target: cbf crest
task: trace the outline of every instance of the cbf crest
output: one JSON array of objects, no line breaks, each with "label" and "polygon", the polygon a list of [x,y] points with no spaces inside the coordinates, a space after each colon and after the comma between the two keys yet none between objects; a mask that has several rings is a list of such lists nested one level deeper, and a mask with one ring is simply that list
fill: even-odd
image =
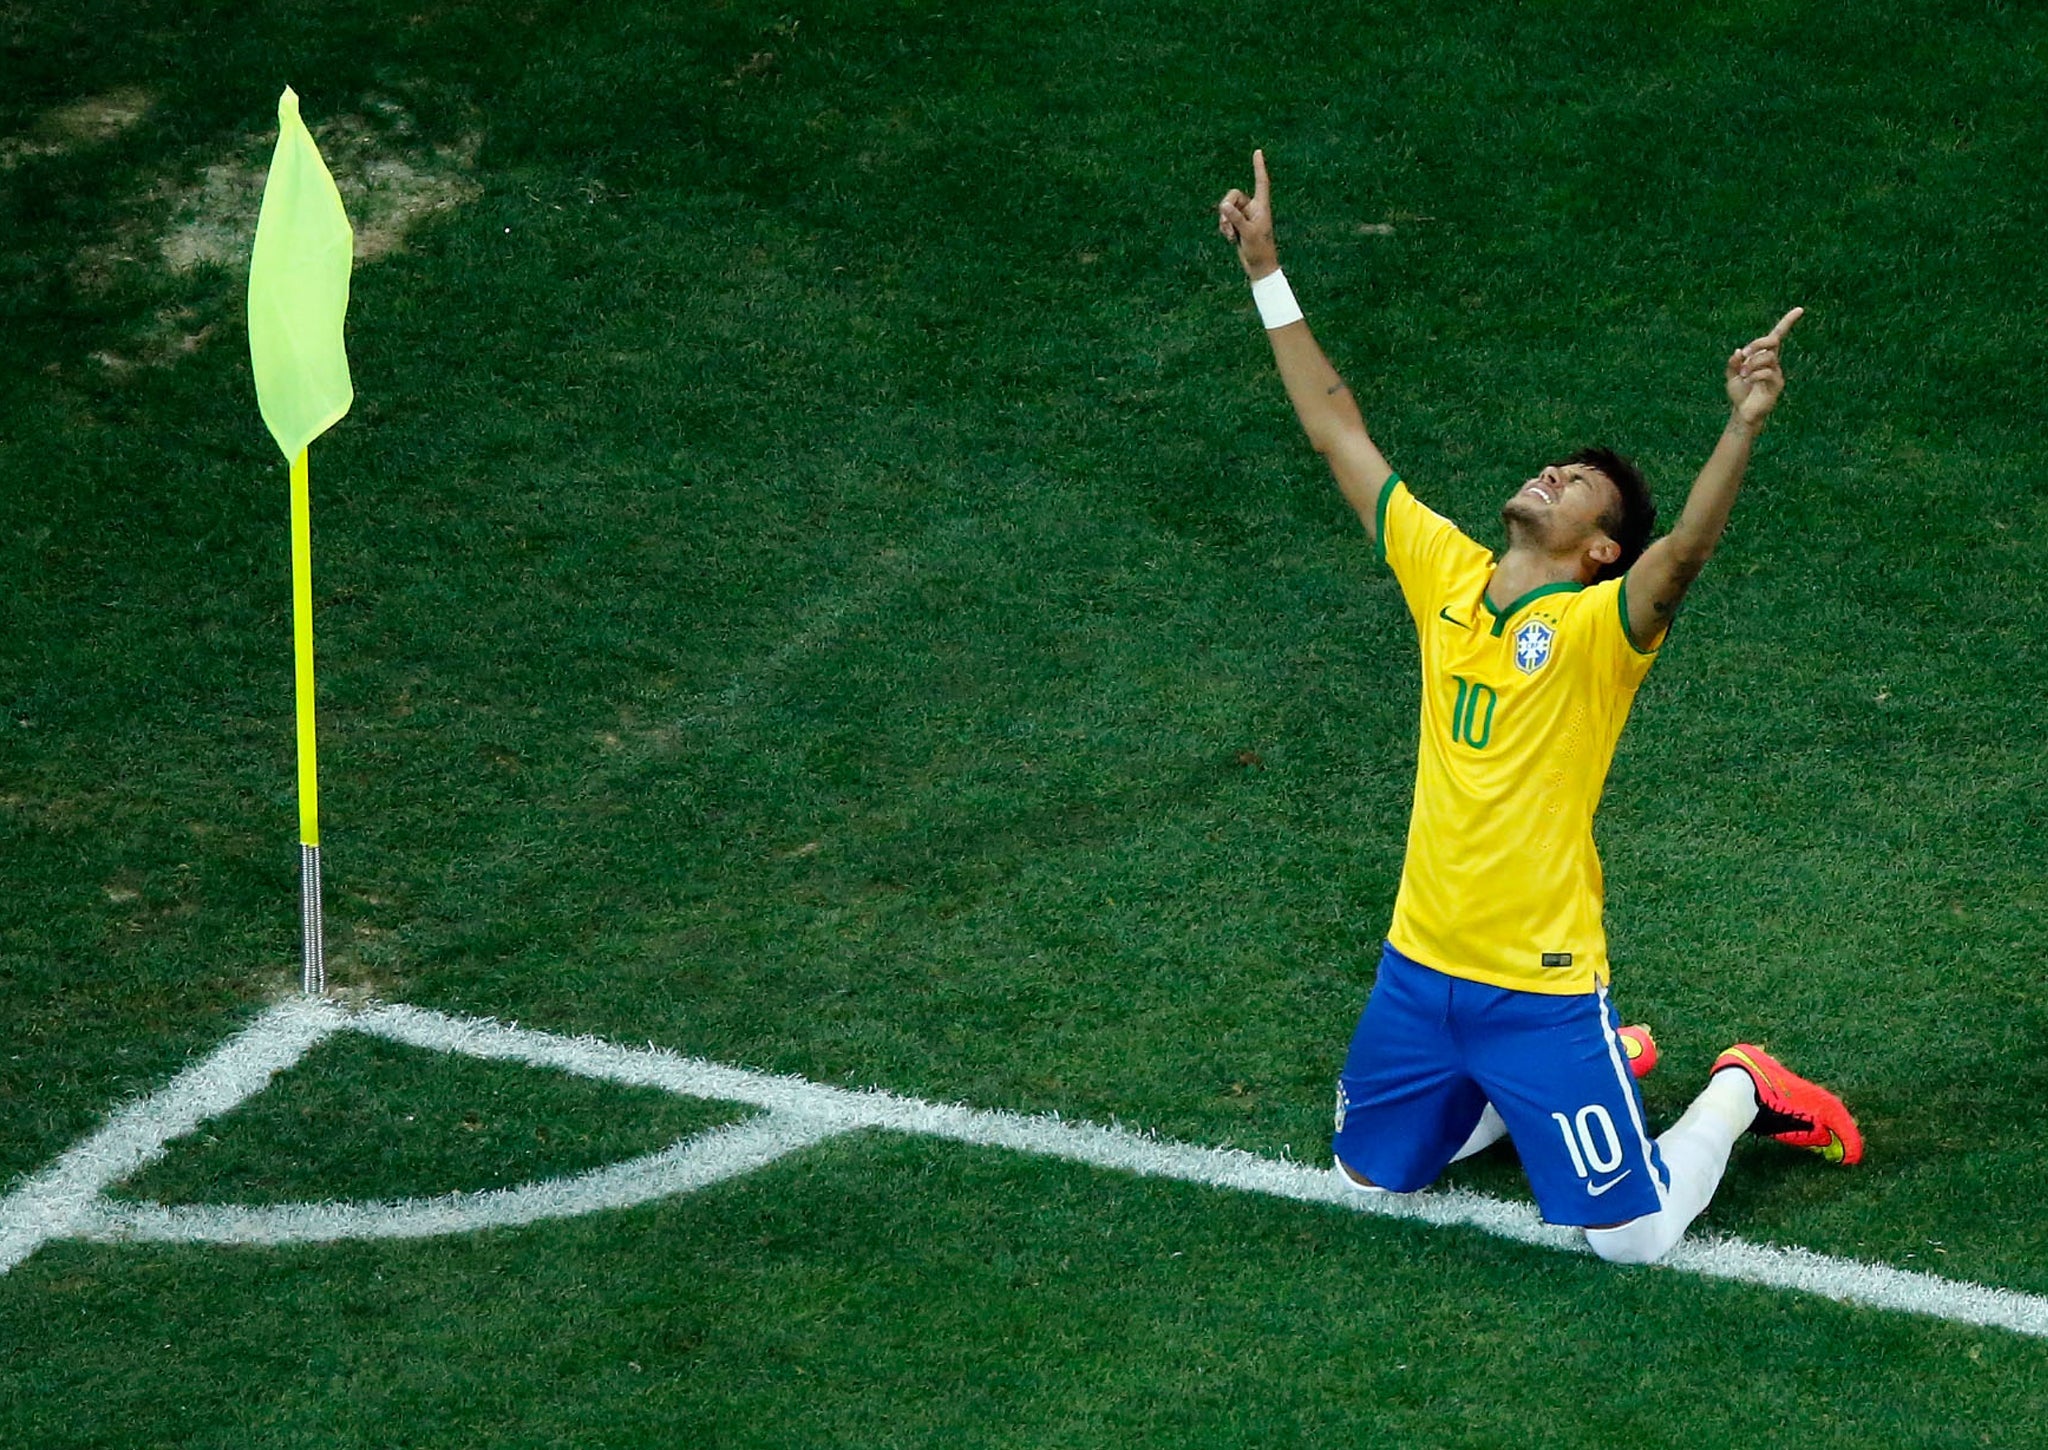
[{"label": "cbf crest", "polygon": [[1516,630],[1513,636],[1514,664],[1524,675],[1532,675],[1544,666],[1551,656],[1555,635],[1554,627],[1544,620],[1537,619],[1528,621]]}]

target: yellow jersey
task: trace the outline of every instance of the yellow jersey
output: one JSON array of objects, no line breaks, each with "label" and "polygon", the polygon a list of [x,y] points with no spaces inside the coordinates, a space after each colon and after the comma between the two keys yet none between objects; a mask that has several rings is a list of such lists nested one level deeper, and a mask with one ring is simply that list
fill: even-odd
[{"label": "yellow jersey", "polygon": [[1382,491],[1378,506],[1378,548],[1399,582],[1418,633],[1422,683],[1417,777],[1404,866],[1388,940],[1411,959],[1451,975],[1514,990],[1561,995],[1590,992],[1610,974],[1603,923],[1604,881],[1591,827],[1619,735],[1655,652],[1635,645],[1626,628],[1625,580],[1547,584],[1497,610],[1486,596],[1494,555],[1416,500],[1397,476]]}]

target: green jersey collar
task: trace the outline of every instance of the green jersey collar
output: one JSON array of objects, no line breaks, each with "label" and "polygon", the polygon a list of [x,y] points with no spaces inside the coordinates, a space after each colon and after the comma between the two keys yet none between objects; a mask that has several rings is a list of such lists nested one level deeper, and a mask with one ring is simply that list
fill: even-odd
[{"label": "green jersey collar", "polygon": [[1582,591],[1586,586],[1577,582],[1561,581],[1540,586],[1525,593],[1513,601],[1504,609],[1495,607],[1483,589],[1482,602],[1493,617],[1491,634],[1497,637],[1502,635],[1506,624],[1513,615],[1536,599],[1555,593],[1574,593]]}]

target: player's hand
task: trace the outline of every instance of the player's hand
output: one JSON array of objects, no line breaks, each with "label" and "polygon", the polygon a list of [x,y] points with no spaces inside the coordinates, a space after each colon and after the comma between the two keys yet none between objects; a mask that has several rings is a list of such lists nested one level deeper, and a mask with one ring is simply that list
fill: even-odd
[{"label": "player's hand", "polygon": [[1778,401],[1784,386],[1780,355],[1785,337],[1803,314],[1804,308],[1796,307],[1783,316],[1770,332],[1731,354],[1726,370],[1726,389],[1736,420],[1752,431],[1760,431]]},{"label": "player's hand", "polygon": [[1270,202],[1270,186],[1262,151],[1256,149],[1253,154],[1255,188],[1251,197],[1237,189],[1230,190],[1218,205],[1219,234],[1236,246],[1241,263],[1250,279],[1256,281],[1279,269]]}]

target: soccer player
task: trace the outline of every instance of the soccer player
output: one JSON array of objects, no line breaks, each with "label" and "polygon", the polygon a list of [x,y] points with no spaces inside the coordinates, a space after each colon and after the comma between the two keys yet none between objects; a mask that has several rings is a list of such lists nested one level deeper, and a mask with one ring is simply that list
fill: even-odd
[{"label": "soccer player", "polygon": [[1706,1088],[1673,1127],[1652,1141],[1609,998],[1603,880],[1591,824],[1622,726],[1684,594],[1710,558],[1731,513],[1753,446],[1784,388],[1779,354],[1801,308],[1728,358],[1725,383],[1732,414],[1671,532],[1651,543],[1656,515],[1641,474],[1619,453],[1592,447],[1540,470],[1502,506],[1509,546],[1499,558],[1415,499],[1376,447],[1350,392],[1317,345],[1279,267],[1264,154],[1254,152],[1255,192],[1230,191],[1219,204],[1219,231],[1237,248],[1289,396],[1305,432],[1397,579],[1418,632],[1422,678],[1418,767],[1406,856],[1388,939],[1338,1083],[1335,1170],[1361,1192],[1422,1190],[1453,1160],[1511,1135],[1546,1221],[1580,1227],[1601,1258],[1638,1264],[1662,1258],[1711,1199],[1738,1136],[1753,1131],[1846,1165],[1861,1158],[1859,1130],[1839,1099],[1746,1043],[1720,1054]]}]

